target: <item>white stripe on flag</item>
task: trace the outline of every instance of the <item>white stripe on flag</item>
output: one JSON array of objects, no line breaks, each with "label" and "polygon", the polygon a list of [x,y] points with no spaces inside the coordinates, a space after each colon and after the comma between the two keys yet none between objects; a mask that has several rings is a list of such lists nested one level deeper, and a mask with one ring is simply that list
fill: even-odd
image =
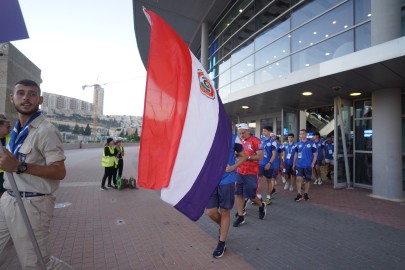
[{"label": "white stripe on flag", "polygon": [[219,104],[216,92],[215,99],[210,99],[200,92],[200,84],[197,71],[199,69],[203,70],[206,77],[209,78],[201,64],[191,52],[190,53],[192,60],[192,81],[191,90],[185,122],[178,152],[172,174],[169,186],[161,191],[161,199],[172,205],[176,205],[185,195],[190,190],[201,170],[205,162],[215,136],[218,123]]}]

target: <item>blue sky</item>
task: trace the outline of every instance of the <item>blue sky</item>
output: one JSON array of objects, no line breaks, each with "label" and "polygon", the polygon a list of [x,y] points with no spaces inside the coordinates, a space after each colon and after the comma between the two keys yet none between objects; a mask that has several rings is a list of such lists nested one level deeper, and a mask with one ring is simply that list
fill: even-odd
[{"label": "blue sky", "polygon": [[64,95],[92,102],[92,88],[82,89],[82,85],[98,83],[105,84],[104,114],[117,115],[143,115],[143,109],[146,74],[145,68],[141,62],[136,44],[134,29],[132,9],[132,0],[120,0],[116,1],[100,0],[19,0],[30,39],[12,42],[19,50],[41,69],[43,82],[41,85],[42,91]]}]

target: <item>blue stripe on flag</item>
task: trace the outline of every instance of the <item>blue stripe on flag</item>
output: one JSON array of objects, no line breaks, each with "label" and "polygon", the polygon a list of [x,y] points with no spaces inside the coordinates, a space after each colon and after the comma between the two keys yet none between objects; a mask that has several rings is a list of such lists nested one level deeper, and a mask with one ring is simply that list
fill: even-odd
[{"label": "blue stripe on flag", "polygon": [[232,131],[229,119],[225,111],[222,103],[218,95],[219,108],[218,123],[214,140],[203,166],[200,172],[190,190],[186,194],[174,207],[181,212],[194,221],[198,220],[202,215],[207,204],[210,196],[218,185],[224,173],[228,160],[230,150],[229,147],[231,145],[230,141],[232,138]]}]

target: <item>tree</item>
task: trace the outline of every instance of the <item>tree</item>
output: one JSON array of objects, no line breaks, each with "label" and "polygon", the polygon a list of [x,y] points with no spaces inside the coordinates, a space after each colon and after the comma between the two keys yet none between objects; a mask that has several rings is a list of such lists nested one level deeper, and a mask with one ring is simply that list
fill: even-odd
[{"label": "tree", "polygon": [[136,128],[133,136],[134,140],[135,141],[137,142],[140,141],[140,136],[138,135],[138,131]]},{"label": "tree", "polygon": [[59,131],[64,132],[70,132],[70,128],[69,125],[60,124],[59,126],[58,124],[58,127]]},{"label": "tree", "polygon": [[80,134],[80,129],[78,124],[76,122],[76,124],[72,133],[75,134]]},{"label": "tree", "polygon": [[88,136],[91,135],[91,129],[89,125],[90,124],[87,124],[83,134],[84,135]]}]

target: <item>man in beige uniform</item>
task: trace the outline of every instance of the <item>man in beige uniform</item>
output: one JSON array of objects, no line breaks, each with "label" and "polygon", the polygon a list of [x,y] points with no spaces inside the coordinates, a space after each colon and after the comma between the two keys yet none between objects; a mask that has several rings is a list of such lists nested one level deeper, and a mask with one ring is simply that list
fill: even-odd
[{"label": "man in beige uniform", "polygon": [[[0,154],[0,168],[7,172],[12,173],[21,195],[27,213],[45,263],[48,269],[72,269],[69,265],[50,255],[50,223],[52,218],[55,201],[54,192],[58,189],[60,181],[67,175],[64,163],[65,158],[61,136],[58,130],[46,120],[39,110],[39,106],[43,100],[38,84],[29,80],[23,80],[16,83],[13,94],[9,97],[18,112],[19,119],[10,135],[10,141],[4,154]],[[6,175],[4,185],[7,190],[0,199],[0,265],[4,262],[11,240],[15,247],[20,262],[23,269],[39,269],[37,262],[37,257],[10,184],[8,177]]]}]

